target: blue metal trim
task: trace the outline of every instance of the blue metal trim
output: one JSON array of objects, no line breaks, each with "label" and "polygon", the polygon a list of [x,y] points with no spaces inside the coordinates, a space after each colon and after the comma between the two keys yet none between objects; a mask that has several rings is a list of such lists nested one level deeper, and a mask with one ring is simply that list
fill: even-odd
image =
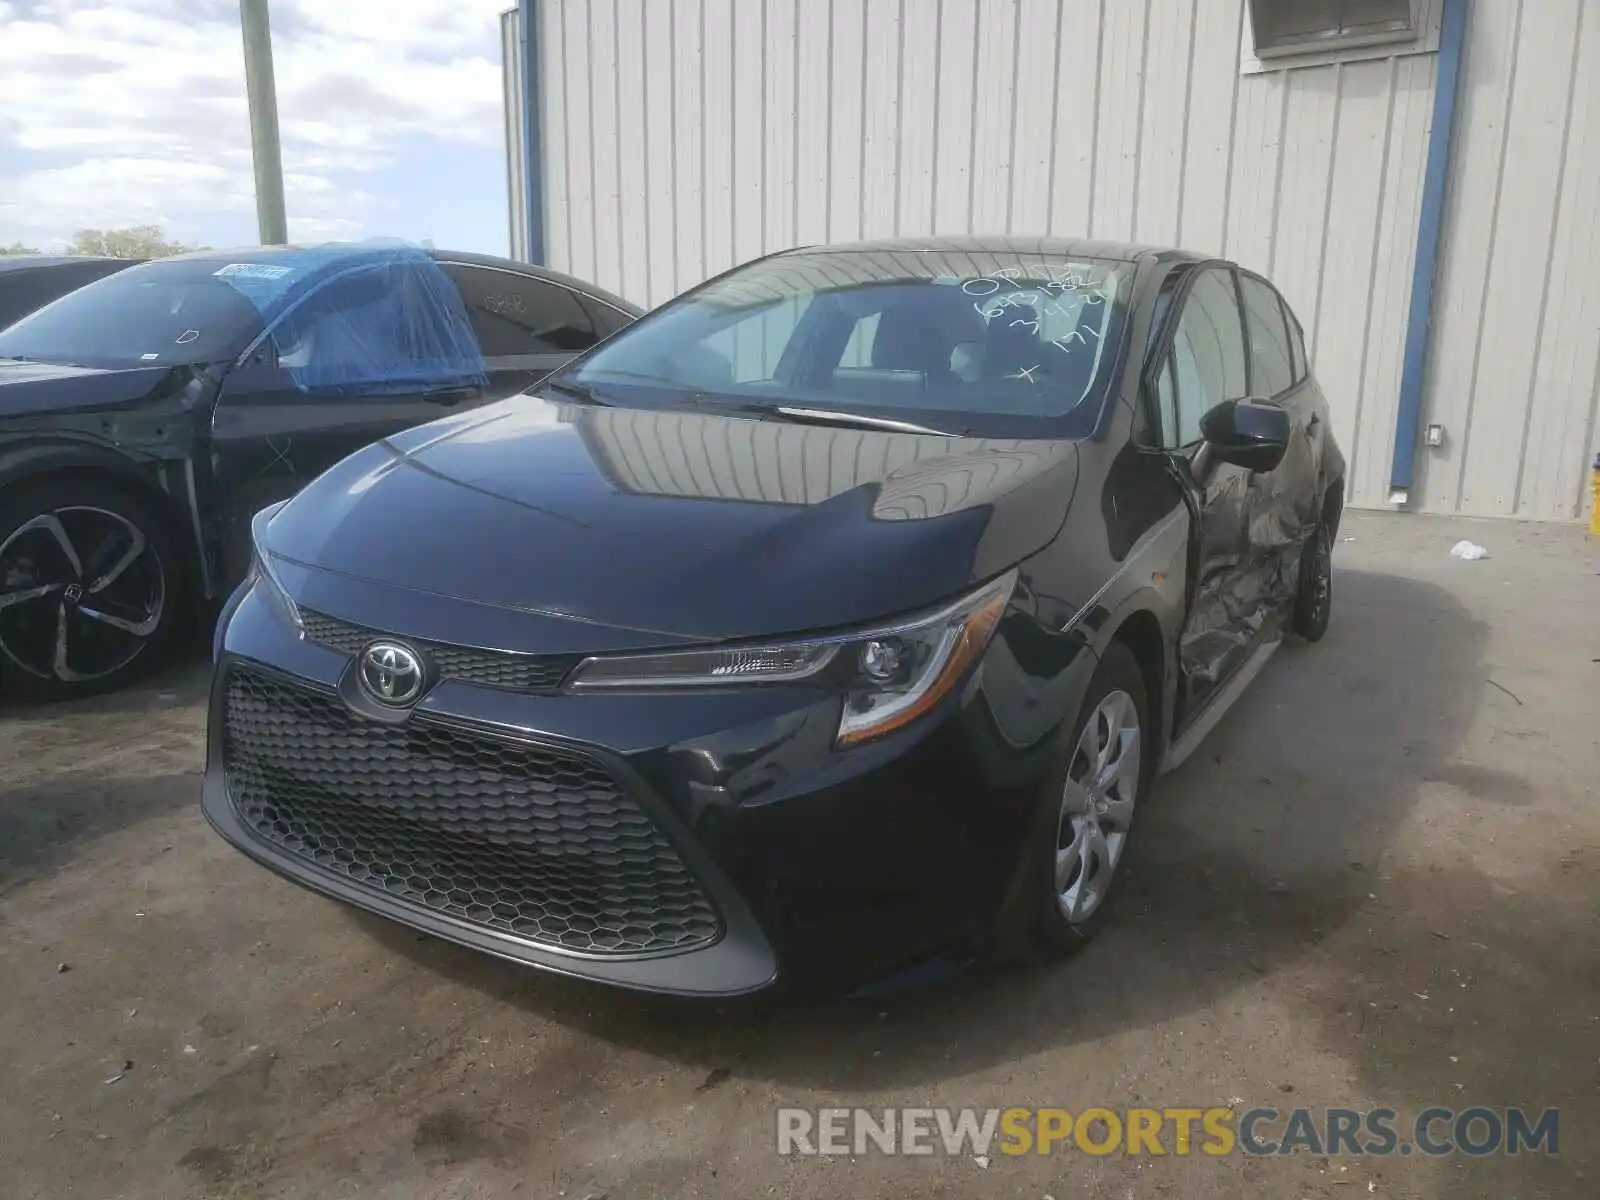
[{"label": "blue metal trim", "polygon": [[1432,120],[1428,147],[1395,432],[1390,484],[1392,490],[1409,490],[1413,484],[1417,441],[1422,414],[1423,386],[1432,331],[1432,305],[1439,244],[1443,220],[1445,191],[1450,171],[1452,128],[1467,20],[1469,0],[1442,0],[1443,6]]},{"label": "blue metal trim", "polygon": [[523,152],[524,196],[526,208],[526,239],[525,250],[527,261],[537,265],[545,265],[541,128],[540,124],[538,39],[537,32],[538,11],[537,0],[518,0],[518,22],[521,45],[524,119],[523,123],[524,145]]}]

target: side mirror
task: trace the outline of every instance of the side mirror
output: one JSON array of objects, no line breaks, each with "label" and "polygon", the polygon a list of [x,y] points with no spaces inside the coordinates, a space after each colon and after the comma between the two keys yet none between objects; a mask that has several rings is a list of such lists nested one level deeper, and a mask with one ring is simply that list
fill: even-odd
[{"label": "side mirror", "polygon": [[1276,405],[1260,402],[1231,400],[1220,403],[1204,414],[1199,424],[1209,458],[1255,471],[1271,471],[1280,463],[1287,449],[1291,434],[1289,412]]}]

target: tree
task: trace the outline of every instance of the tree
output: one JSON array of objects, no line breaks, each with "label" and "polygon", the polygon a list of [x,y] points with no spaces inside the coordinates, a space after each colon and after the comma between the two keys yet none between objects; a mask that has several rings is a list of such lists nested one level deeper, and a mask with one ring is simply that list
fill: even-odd
[{"label": "tree", "polygon": [[0,245],[0,256],[38,255],[40,251],[35,248],[18,242],[7,245]]},{"label": "tree", "polygon": [[199,248],[165,240],[164,230],[159,225],[141,225],[117,230],[82,229],[77,232],[67,253],[79,255],[145,259],[166,257]]}]

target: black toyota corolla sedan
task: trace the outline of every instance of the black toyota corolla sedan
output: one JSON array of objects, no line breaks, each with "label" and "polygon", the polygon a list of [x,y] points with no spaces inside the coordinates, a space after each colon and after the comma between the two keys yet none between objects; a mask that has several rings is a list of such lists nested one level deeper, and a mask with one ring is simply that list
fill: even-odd
[{"label": "black toyota corolla sedan", "polygon": [[218,630],[203,809],[224,838],[292,880],[422,930],[532,966],[643,990],[702,995],[746,994],[782,982],[857,987],[957,949],[995,948],[1032,962],[1067,954],[1095,932],[1152,776],[1182,760],[1290,631],[1315,641],[1326,628],[1345,467],[1293,313],[1269,282],[1230,263],[1176,251],[1052,240],[967,239],[884,242],[789,251],[742,266],[676,299],[522,396],[392,436],[357,453],[254,522],[254,565]]}]

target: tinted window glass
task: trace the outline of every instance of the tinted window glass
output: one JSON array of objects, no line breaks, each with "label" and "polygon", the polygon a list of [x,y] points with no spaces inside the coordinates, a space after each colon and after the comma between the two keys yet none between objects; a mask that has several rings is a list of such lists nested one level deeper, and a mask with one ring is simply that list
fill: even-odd
[{"label": "tinted window glass", "polygon": [[635,318],[629,314],[591,297],[580,294],[578,297],[596,332],[597,339],[605,337],[631,323]]},{"label": "tinted window glass", "polygon": [[1170,384],[1163,375],[1162,404],[1169,444],[1186,445],[1200,440],[1200,418],[1211,408],[1227,399],[1243,399],[1247,394],[1244,345],[1239,311],[1230,273],[1214,269],[1203,273],[1186,299],[1172,348],[1172,367]]},{"label": "tinted window glass", "polygon": [[87,260],[82,263],[53,264],[47,267],[23,267],[0,271],[0,329],[84,285],[123,269],[124,264]]},{"label": "tinted window glass", "polygon": [[1310,370],[1301,327],[1285,301],[1284,310],[1290,333],[1291,348],[1295,357],[1294,375],[1296,384],[1304,379]]},{"label": "tinted window glass", "polygon": [[441,266],[458,287],[486,358],[555,353],[575,353],[591,347],[598,338],[591,318],[571,290],[517,273],[446,263]]},{"label": "tinted window glass", "polygon": [[234,359],[261,330],[263,323],[254,306],[224,279],[215,277],[216,261],[177,260],[136,265],[80,288],[0,331],[0,357],[71,363],[100,368],[158,366]]},{"label": "tinted window glass", "polygon": [[1277,293],[1267,283],[1249,276],[1241,276],[1240,280],[1250,338],[1251,373],[1252,393],[1262,397],[1276,396],[1293,385],[1294,373],[1285,321]]},{"label": "tinted window glass", "polygon": [[744,406],[811,404],[907,419],[922,413],[939,428],[963,428],[998,436],[1044,434],[1041,422],[1096,413],[1114,367],[1131,266],[1120,262],[981,253],[809,251],[756,262],[661,309],[627,329],[573,370],[572,378],[602,394],[635,402],[668,404],[720,392]]}]

